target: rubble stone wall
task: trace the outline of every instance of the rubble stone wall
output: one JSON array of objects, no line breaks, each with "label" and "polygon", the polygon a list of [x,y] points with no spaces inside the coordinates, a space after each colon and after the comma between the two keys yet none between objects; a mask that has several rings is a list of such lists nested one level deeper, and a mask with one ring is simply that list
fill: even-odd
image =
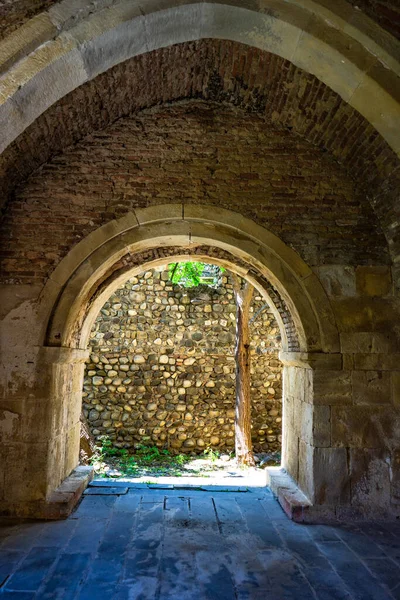
[{"label": "rubble stone wall", "polygon": [[[207,448],[232,451],[234,445],[235,367],[234,353],[236,308],[231,284],[226,272],[219,287],[203,286],[188,288],[172,284],[167,269],[145,271],[140,277],[133,277],[112,295],[101,311],[93,327],[90,343],[92,353],[86,367],[83,395],[83,409],[95,438],[108,435],[116,447],[132,449],[138,444],[155,445],[168,448],[173,452],[200,452]],[[254,450],[259,451],[277,451],[281,444],[281,366],[278,356],[280,345],[280,333],[273,315],[260,296],[255,292],[250,313],[256,317],[251,325],[252,363],[252,421]]]}]

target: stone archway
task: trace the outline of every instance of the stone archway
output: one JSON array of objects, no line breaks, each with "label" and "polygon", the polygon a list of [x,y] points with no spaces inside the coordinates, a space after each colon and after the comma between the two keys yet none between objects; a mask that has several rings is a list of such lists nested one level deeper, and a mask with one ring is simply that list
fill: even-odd
[{"label": "stone archway", "polygon": [[[122,268],[127,256],[150,251],[147,262],[153,266],[166,261],[168,253],[162,255],[162,248],[175,247],[185,248],[204,244],[230,252],[237,261],[243,261],[246,266],[241,268],[231,264],[232,269],[254,281],[255,287],[261,287],[253,275],[257,273],[271,283],[287,305],[296,327],[300,352],[339,352],[339,339],[332,310],[326,295],[317,278],[303,260],[276,236],[253,222],[232,211],[205,206],[161,205],[137,210],[96,230],[73,249],[54,271],[41,295],[44,310],[51,311],[46,339],[47,345],[80,348],[85,348],[88,329],[103,302],[127,275],[123,272],[119,279],[115,265]],[[154,265],[150,262],[155,256],[151,254],[155,248],[161,252]],[[143,270],[143,254],[136,263],[137,270]],[[134,273],[134,263],[129,270]]]},{"label": "stone archway", "polygon": [[[283,451],[283,466],[312,503],[320,503],[319,486],[324,485],[314,467],[315,458],[319,451],[314,440],[321,437],[326,426],[326,414],[313,404],[313,372],[340,361],[338,334],[330,304],[317,278],[298,255],[267,230],[231,211],[211,209],[206,206],[184,207],[180,205],[167,205],[138,210],[95,231],[73,249],[55,270],[41,294],[41,318],[49,323],[40,356],[41,373],[45,374],[48,414],[46,424],[49,430],[48,455],[44,472],[37,475],[45,479],[45,495],[47,499],[77,465],[79,449],[79,419],[84,362],[87,356],[86,343],[92,323],[104,301],[129,275],[167,262],[170,256],[183,260],[190,256],[205,258],[214,252],[213,261],[226,266],[251,281],[273,306],[283,331],[284,349],[280,356],[284,366]],[[57,446],[57,463],[52,455],[52,446]],[[59,424],[55,434],[53,425],[55,421]]]},{"label": "stone archway", "polygon": [[[149,446],[173,455],[199,455],[209,451],[226,454],[232,453],[235,443],[234,426],[236,391],[235,378],[236,306],[231,271],[214,264],[215,256],[222,258],[222,250],[198,246],[181,264],[172,255],[167,264],[141,272],[123,282],[106,301],[97,316],[87,343],[90,353],[85,369],[82,398],[83,418],[97,444],[108,444],[130,454]],[[282,344],[282,330],[289,333],[292,347],[297,341],[287,309],[281,300],[280,307],[281,326],[265,298],[253,288],[249,318],[251,367],[251,432],[253,451],[280,463],[281,446],[282,368],[278,355]],[[198,270],[200,276],[187,281],[188,274]],[[279,298],[271,286],[269,291],[278,304]],[[227,261],[233,258],[224,252]]]},{"label": "stone archway", "polygon": [[[328,9],[319,2],[306,2],[299,6],[297,2],[264,1],[255,7],[250,3],[244,8],[238,0],[225,6],[222,2],[190,3],[166,0],[156,5],[139,7],[120,2],[94,8],[89,13],[83,8],[77,11],[72,2],[65,2],[60,10],[56,7],[25,26],[26,35],[10,36],[2,46],[0,68],[7,73],[0,112],[4,132],[2,150],[45,110],[64,95],[113,66],[139,54],[182,42],[208,38],[227,39],[272,52],[315,75],[370,121],[396,152],[399,148],[395,125],[399,113],[395,88],[398,69],[393,40],[382,35],[377,25],[359,18],[354,9]],[[25,103],[28,94],[32,102]]]}]

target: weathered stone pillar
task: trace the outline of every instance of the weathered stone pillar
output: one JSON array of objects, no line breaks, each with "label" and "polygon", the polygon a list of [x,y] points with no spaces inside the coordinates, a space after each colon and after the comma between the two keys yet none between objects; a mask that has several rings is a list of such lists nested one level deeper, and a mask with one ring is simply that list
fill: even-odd
[{"label": "weathered stone pillar", "polygon": [[356,352],[358,343],[369,349],[379,347],[377,334],[362,334],[346,335],[343,345],[347,350],[346,354],[300,353],[281,353],[280,357],[284,365],[283,376],[283,449],[282,465],[308,498],[312,506],[308,511],[311,521],[324,517],[361,518],[378,515],[382,518],[400,515],[400,463],[399,459],[400,421],[400,355],[391,353]]},{"label": "weathered stone pillar", "polygon": [[331,430],[331,404],[337,402],[347,403],[351,393],[349,386],[349,374],[342,370],[342,355],[338,353],[293,353],[281,352],[280,358],[284,365],[283,378],[283,394],[284,398],[283,417],[283,450],[282,465],[313,505],[308,510],[312,520],[324,515],[334,516],[338,506],[350,507],[350,481],[346,448],[333,446]]},{"label": "weathered stone pillar", "polygon": [[2,486],[0,500],[0,513],[33,516],[43,513],[42,507],[53,492],[78,464],[79,450],[81,391],[84,363],[88,353],[78,349],[43,347],[35,347],[27,350],[28,361],[21,380],[14,376],[5,396],[0,403],[0,457]]},{"label": "weathered stone pillar", "polygon": [[314,444],[313,433],[313,416],[312,371],[308,361],[308,354],[300,352],[281,352],[279,357],[283,365],[283,416],[282,439],[282,465],[311,501],[314,494],[313,469],[313,448]]}]

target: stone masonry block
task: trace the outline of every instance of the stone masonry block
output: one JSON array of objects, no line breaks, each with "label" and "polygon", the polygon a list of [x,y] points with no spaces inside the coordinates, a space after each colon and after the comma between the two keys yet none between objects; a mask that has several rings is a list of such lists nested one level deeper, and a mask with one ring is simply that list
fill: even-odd
[{"label": "stone masonry block", "polygon": [[380,506],[384,508],[388,505],[390,498],[390,462],[389,453],[379,449],[350,449],[350,468],[352,504],[356,506],[363,506],[364,508]]},{"label": "stone masonry block", "polygon": [[298,451],[299,457],[299,467],[298,482],[301,489],[311,500],[314,494],[313,465],[313,446],[300,439]]},{"label": "stone masonry block", "polygon": [[312,369],[321,370],[340,370],[342,367],[342,355],[339,353],[308,353],[308,361]]},{"label": "stone masonry block", "polygon": [[353,371],[352,374],[353,396],[354,403],[359,404],[389,404],[391,401],[391,382],[390,373],[383,371]]},{"label": "stone masonry block", "polygon": [[329,447],[331,444],[331,406],[319,406],[317,405],[313,407],[313,444],[318,447]]},{"label": "stone masonry block", "polygon": [[356,280],[354,267],[342,265],[325,265],[315,269],[324,288],[329,296],[356,296]]},{"label": "stone masonry block", "polygon": [[[336,317],[337,324],[342,334],[372,332],[378,332],[387,336],[390,341],[391,349],[397,343],[398,335],[391,325],[398,320],[398,310],[397,301],[391,297],[374,297],[365,296],[354,298],[343,298],[332,299],[331,303]],[[342,347],[342,351],[349,351]]]},{"label": "stone masonry block", "polygon": [[315,404],[324,404],[328,405],[337,404],[350,404],[352,401],[351,376],[349,371],[323,371],[314,371],[314,400]]},{"label": "stone masonry block", "polygon": [[298,427],[298,434],[300,439],[306,442],[312,444],[313,414],[313,405],[304,402],[300,402],[299,411],[295,419],[295,423]]},{"label": "stone masonry block", "polygon": [[344,354],[342,355],[343,359],[343,370],[345,370],[352,371],[354,368],[354,355],[352,354]]},{"label": "stone masonry block", "polygon": [[314,474],[315,496],[315,503],[332,505],[339,504],[346,504],[350,503],[350,484],[348,468],[347,448],[315,448],[314,453]]},{"label": "stone masonry block", "polygon": [[384,371],[396,370],[400,371],[400,354],[396,353],[385,353],[379,354],[377,353],[373,354],[353,354],[354,366],[355,370]]},{"label": "stone masonry block", "polygon": [[395,349],[395,345],[392,340],[390,333],[372,332],[349,332],[340,334],[342,352],[350,354],[353,353],[386,353]]},{"label": "stone masonry block", "polygon": [[8,445],[5,466],[5,479],[4,483],[7,496],[17,502],[34,501],[44,499],[46,494],[46,473],[48,469],[49,462],[48,457],[48,445],[43,443],[36,444],[15,442]]},{"label": "stone masonry block", "polygon": [[372,448],[383,448],[395,445],[400,437],[400,413],[389,406],[367,405],[359,405],[357,406],[333,406],[331,410],[332,430],[332,444],[335,447]]},{"label": "stone masonry block", "polygon": [[392,388],[392,400],[393,404],[400,407],[400,371],[396,371],[398,372],[391,372]]},{"label": "stone masonry block", "polygon": [[391,503],[400,506],[400,447],[397,447],[393,452],[391,458],[391,471],[392,475],[391,480]]},{"label": "stone masonry block", "polygon": [[356,270],[356,285],[358,294],[370,296],[385,296],[391,293],[392,282],[391,271],[390,266],[359,266]]}]

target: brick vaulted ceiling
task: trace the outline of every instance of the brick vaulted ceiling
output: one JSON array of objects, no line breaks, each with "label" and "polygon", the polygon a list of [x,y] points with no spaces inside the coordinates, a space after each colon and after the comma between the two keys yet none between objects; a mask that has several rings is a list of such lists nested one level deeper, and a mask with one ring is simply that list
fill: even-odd
[{"label": "brick vaulted ceiling", "polygon": [[400,256],[400,210],[398,196],[400,177],[399,159],[380,135],[363,117],[316,77],[296,67],[287,60],[267,52],[229,41],[205,39],[176,45],[137,56],[117,65],[71,92],[52,106],[30,125],[0,157],[0,174],[2,185],[2,195],[11,198],[16,187],[51,157],[122,117],[153,106],[182,100],[197,99],[230,104],[260,116],[267,122],[290,131],[293,135],[302,137],[343,165],[373,206],[386,237],[392,257]]}]

